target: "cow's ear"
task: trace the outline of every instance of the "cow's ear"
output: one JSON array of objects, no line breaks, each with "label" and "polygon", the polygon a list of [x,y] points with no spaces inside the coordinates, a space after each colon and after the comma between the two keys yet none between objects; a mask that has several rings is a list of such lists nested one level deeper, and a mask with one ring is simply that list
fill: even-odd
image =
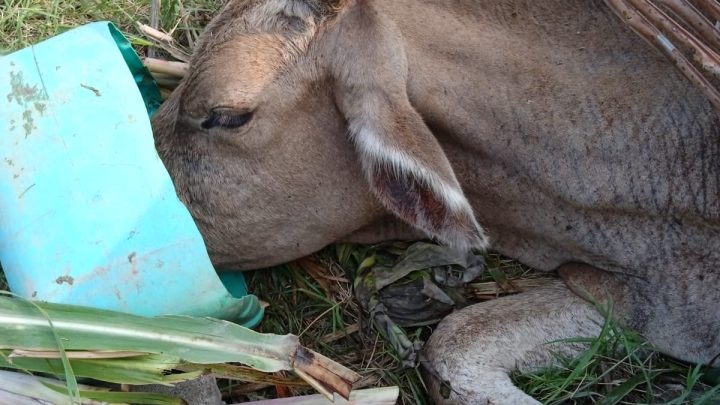
[{"label": "cow's ear", "polygon": [[348,123],[350,137],[358,153],[366,177],[372,191],[386,208],[403,220],[442,242],[456,247],[484,249],[488,246],[488,238],[475,219],[473,211],[458,182],[446,156],[439,143],[410,102],[407,91],[408,65],[400,37],[393,25],[371,9],[368,2],[357,2],[344,13],[331,32],[326,33],[326,43],[331,44],[324,54],[333,56],[327,59],[335,84],[335,98]]}]

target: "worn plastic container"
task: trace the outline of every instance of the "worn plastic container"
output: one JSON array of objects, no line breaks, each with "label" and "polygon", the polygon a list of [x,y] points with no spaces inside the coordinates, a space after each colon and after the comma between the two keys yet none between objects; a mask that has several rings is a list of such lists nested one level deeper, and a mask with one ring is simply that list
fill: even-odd
[{"label": "worn plastic container", "polygon": [[12,291],[20,296],[53,302],[90,306],[144,315],[180,314],[228,319],[251,327],[259,323],[263,313],[255,296],[248,295],[242,274],[227,275],[234,297],[219,278],[212,266],[201,236],[187,209],[178,199],[170,178],[155,149],[149,118],[161,102],[157,87],[128,42],[113,25],[107,22],[98,22],[79,27],[36,45],[0,58],[0,242],[0,260]]}]

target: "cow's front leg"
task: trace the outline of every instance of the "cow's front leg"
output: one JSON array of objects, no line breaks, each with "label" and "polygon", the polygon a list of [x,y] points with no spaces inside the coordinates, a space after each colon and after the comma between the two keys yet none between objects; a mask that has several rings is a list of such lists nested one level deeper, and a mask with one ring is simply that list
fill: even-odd
[{"label": "cow's front leg", "polygon": [[582,346],[556,341],[570,338],[598,336],[604,318],[590,304],[573,294],[561,281],[530,291],[470,306],[454,313],[443,320],[425,345],[422,361],[431,395],[437,404],[538,404],[540,403],[514,386],[510,378],[510,373],[517,370],[525,372],[553,365],[553,352],[574,356],[582,350]]}]

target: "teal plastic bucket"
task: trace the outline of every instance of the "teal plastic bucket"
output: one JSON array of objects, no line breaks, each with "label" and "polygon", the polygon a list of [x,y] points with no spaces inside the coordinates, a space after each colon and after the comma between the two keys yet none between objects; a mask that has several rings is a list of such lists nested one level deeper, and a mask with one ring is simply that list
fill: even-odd
[{"label": "teal plastic bucket", "polygon": [[186,207],[179,201],[170,178],[155,149],[149,117],[162,102],[157,87],[128,42],[110,22],[98,22],[79,27],[36,45],[0,58],[0,124],[4,127],[0,142],[0,260],[12,292],[23,297],[53,302],[88,306],[150,316],[172,314],[217,317],[253,327],[264,315],[256,297],[248,294],[242,274],[227,275],[233,296],[214,271],[201,236]]}]

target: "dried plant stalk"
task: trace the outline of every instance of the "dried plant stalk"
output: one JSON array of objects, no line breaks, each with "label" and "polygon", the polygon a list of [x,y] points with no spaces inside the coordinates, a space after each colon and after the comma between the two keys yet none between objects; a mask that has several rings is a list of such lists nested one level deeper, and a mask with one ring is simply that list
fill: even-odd
[{"label": "dried plant stalk", "polygon": [[142,33],[155,43],[156,46],[163,49],[175,58],[181,61],[187,62],[190,58],[190,52],[185,49],[176,42],[172,36],[150,26],[145,24],[138,24],[137,27]]},{"label": "dried plant stalk", "polygon": [[320,354],[306,348],[301,347],[297,350],[294,362],[294,369],[295,373],[321,393],[332,399],[332,392],[336,392],[344,398],[349,398],[350,393],[354,384],[361,379],[360,375]]},{"label": "dried plant stalk", "polygon": [[676,21],[671,18],[651,2],[646,0],[627,0],[647,21],[655,27],[659,28],[672,38],[675,42],[692,50],[696,61],[701,65],[703,69],[715,76],[720,78],[720,56],[718,54],[689,32]]},{"label": "dried plant stalk", "polygon": [[150,72],[154,74],[158,73],[171,76],[178,78],[182,78],[186,75],[188,68],[188,64],[183,62],[177,62],[151,58],[144,58],[143,62]]},{"label": "dried plant stalk", "polygon": [[[501,295],[504,295],[508,293],[499,283],[492,281],[489,282],[475,283],[470,284],[469,286],[472,290],[473,295],[482,299],[494,299]],[[512,285],[521,291],[526,289],[539,287],[554,281],[556,279],[548,278],[529,278],[525,279],[516,279],[512,280]]]},{"label": "dried plant stalk", "polygon": [[652,24],[641,14],[628,3],[624,0],[605,0],[612,10],[631,28],[643,38],[652,45],[656,47],[670,59],[687,78],[703,92],[717,110],[720,110],[720,93],[681,52],[659,29]]},{"label": "dried plant stalk", "polygon": [[703,40],[707,41],[715,49],[720,49],[720,30],[693,5],[686,0],[656,0],[683,19],[687,24],[699,33]]},{"label": "dried plant stalk", "polygon": [[715,0],[693,0],[693,2],[697,8],[705,12],[713,19],[720,22],[720,4]]}]

